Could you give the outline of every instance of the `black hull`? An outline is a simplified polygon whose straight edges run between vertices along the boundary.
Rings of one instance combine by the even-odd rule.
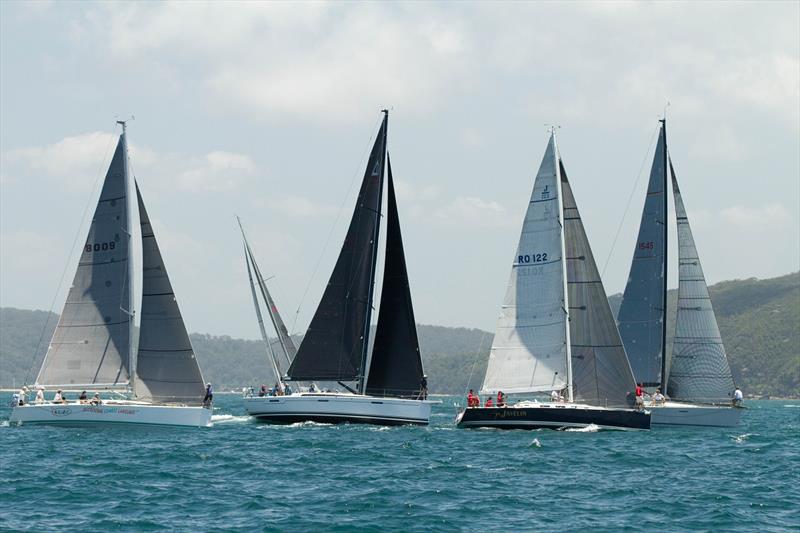
[[[587,407],[535,405],[523,407],[519,406],[478,408],[468,408],[462,412],[457,420],[457,426],[463,428],[532,429],[552,429],[561,430],[571,428],[580,428],[595,425],[603,429],[632,430],[649,430],[651,417],[649,412],[620,409],[603,409]]]
[[[253,414],[252,416],[259,422],[275,424],[291,424],[301,422],[312,422],[334,424],[344,423],[367,424],[386,426],[415,425],[423,426],[428,425],[428,420],[423,420],[396,418],[372,417],[364,417],[330,414],[332,415],[314,414],[291,414],[281,415],[277,414],[261,415]]]

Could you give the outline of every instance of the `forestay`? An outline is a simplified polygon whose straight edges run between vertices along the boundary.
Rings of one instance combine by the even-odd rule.
[[[665,335],[667,235],[666,216],[666,132],[663,121],[650,174],[647,193],[629,276],[617,318],[620,333],[636,380],[648,386],[661,386]]]
[[[562,389],[567,386],[567,351],[564,270],[562,262],[562,226],[555,138],[552,134],[537,174],[523,225],[506,292],[497,325],[482,389],[482,393],[492,393],[501,390],[507,393],[518,393]]]
[[[140,315],[140,328],[136,369],[136,393],[139,398],[164,403],[176,402],[201,404],[204,394],[204,382],[158,246],[154,233],[137,184],[136,188],[142,239],[142,266],[143,270],[142,299]]]
[[[566,257],[573,386],[575,401],[599,406],[618,407],[627,407],[630,393],[635,389],[634,379],[597,267],[563,164],[559,160],[564,214],[564,237],[566,248]]]
[[[100,196],[79,261],[73,282],[37,379],[38,385],[83,385],[124,386],[129,382],[130,332],[130,281],[128,277],[129,246],[128,213],[128,187],[125,140],[121,135],[105,178]]]
[[[672,399],[707,403],[728,402],[734,389],[734,383],[694,240],[671,161],[670,167],[678,229],[679,281],[676,322],[667,392]]]

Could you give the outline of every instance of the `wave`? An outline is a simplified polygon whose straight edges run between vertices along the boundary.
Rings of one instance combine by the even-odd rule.
[[[532,442],[530,443],[529,447],[537,448],[541,448],[542,446],[538,438],[534,438]]]
[[[753,434],[747,433],[746,434],[742,434],[737,436],[731,436],[732,440],[737,443],[741,443],[746,442],[749,438],[750,437],[755,435],[757,434]]]

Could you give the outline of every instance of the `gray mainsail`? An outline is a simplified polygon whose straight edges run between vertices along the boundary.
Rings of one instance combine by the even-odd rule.
[[[566,248],[566,257],[572,367],[572,383],[575,400],[592,405],[615,407],[628,407],[629,394],[635,387],[634,379],[603,285],[563,164],[559,159],[563,203],[564,237]]]
[[[674,171],[669,161],[678,227],[679,277],[678,299],[675,332],[666,394],[673,399],[708,403],[729,402],[734,388],[734,383],[698,254]]]
[[[125,386],[129,382],[131,339],[131,283],[129,271],[129,215],[127,153],[124,132],[120,138],[105,178],[100,196],[80,258],[73,282],[41,368],[36,383],[45,386],[69,385],[115,387]]]
[[[667,253],[666,128],[663,120],[651,170],[647,193],[629,276],[617,318],[620,334],[636,380],[647,386],[663,386],[665,378],[666,301]]]
[[[136,369],[136,393],[139,398],[161,402],[202,403],[205,389],[202,375],[181,314],[145,207],[137,184],[136,189],[142,237],[142,260],[143,276],[139,339]]]
[[[485,394],[501,390],[507,393],[521,393],[564,389],[568,383],[568,328],[565,298],[561,209],[555,137],[551,135],[537,175],[523,225],[506,292],[497,325],[482,389]]]

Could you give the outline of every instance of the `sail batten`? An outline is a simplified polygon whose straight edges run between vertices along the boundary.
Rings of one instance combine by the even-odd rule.
[[[481,390],[485,393],[493,393],[500,390],[510,393],[538,392],[565,388],[568,383],[566,326],[561,217],[558,200],[557,161],[555,138],[551,135],[537,174],[520,235],[517,251],[514,257],[507,290],[498,320],[485,377]]]
[[[375,271],[375,255],[377,251],[377,231],[380,215],[381,192],[383,184],[386,141],[387,116],[384,116],[379,133],[371,151],[353,215],[337,261],[317,309],[288,372],[291,379],[302,381],[324,380],[337,381],[351,381],[363,378],[371,302]]]
[[[667,388],[667,393],[672,399],[705,403],[728,402],[734,389],[734,383],[695,243],[671,160],[669,165],[678,224],[679,281],[677,311],[675,329]]]

